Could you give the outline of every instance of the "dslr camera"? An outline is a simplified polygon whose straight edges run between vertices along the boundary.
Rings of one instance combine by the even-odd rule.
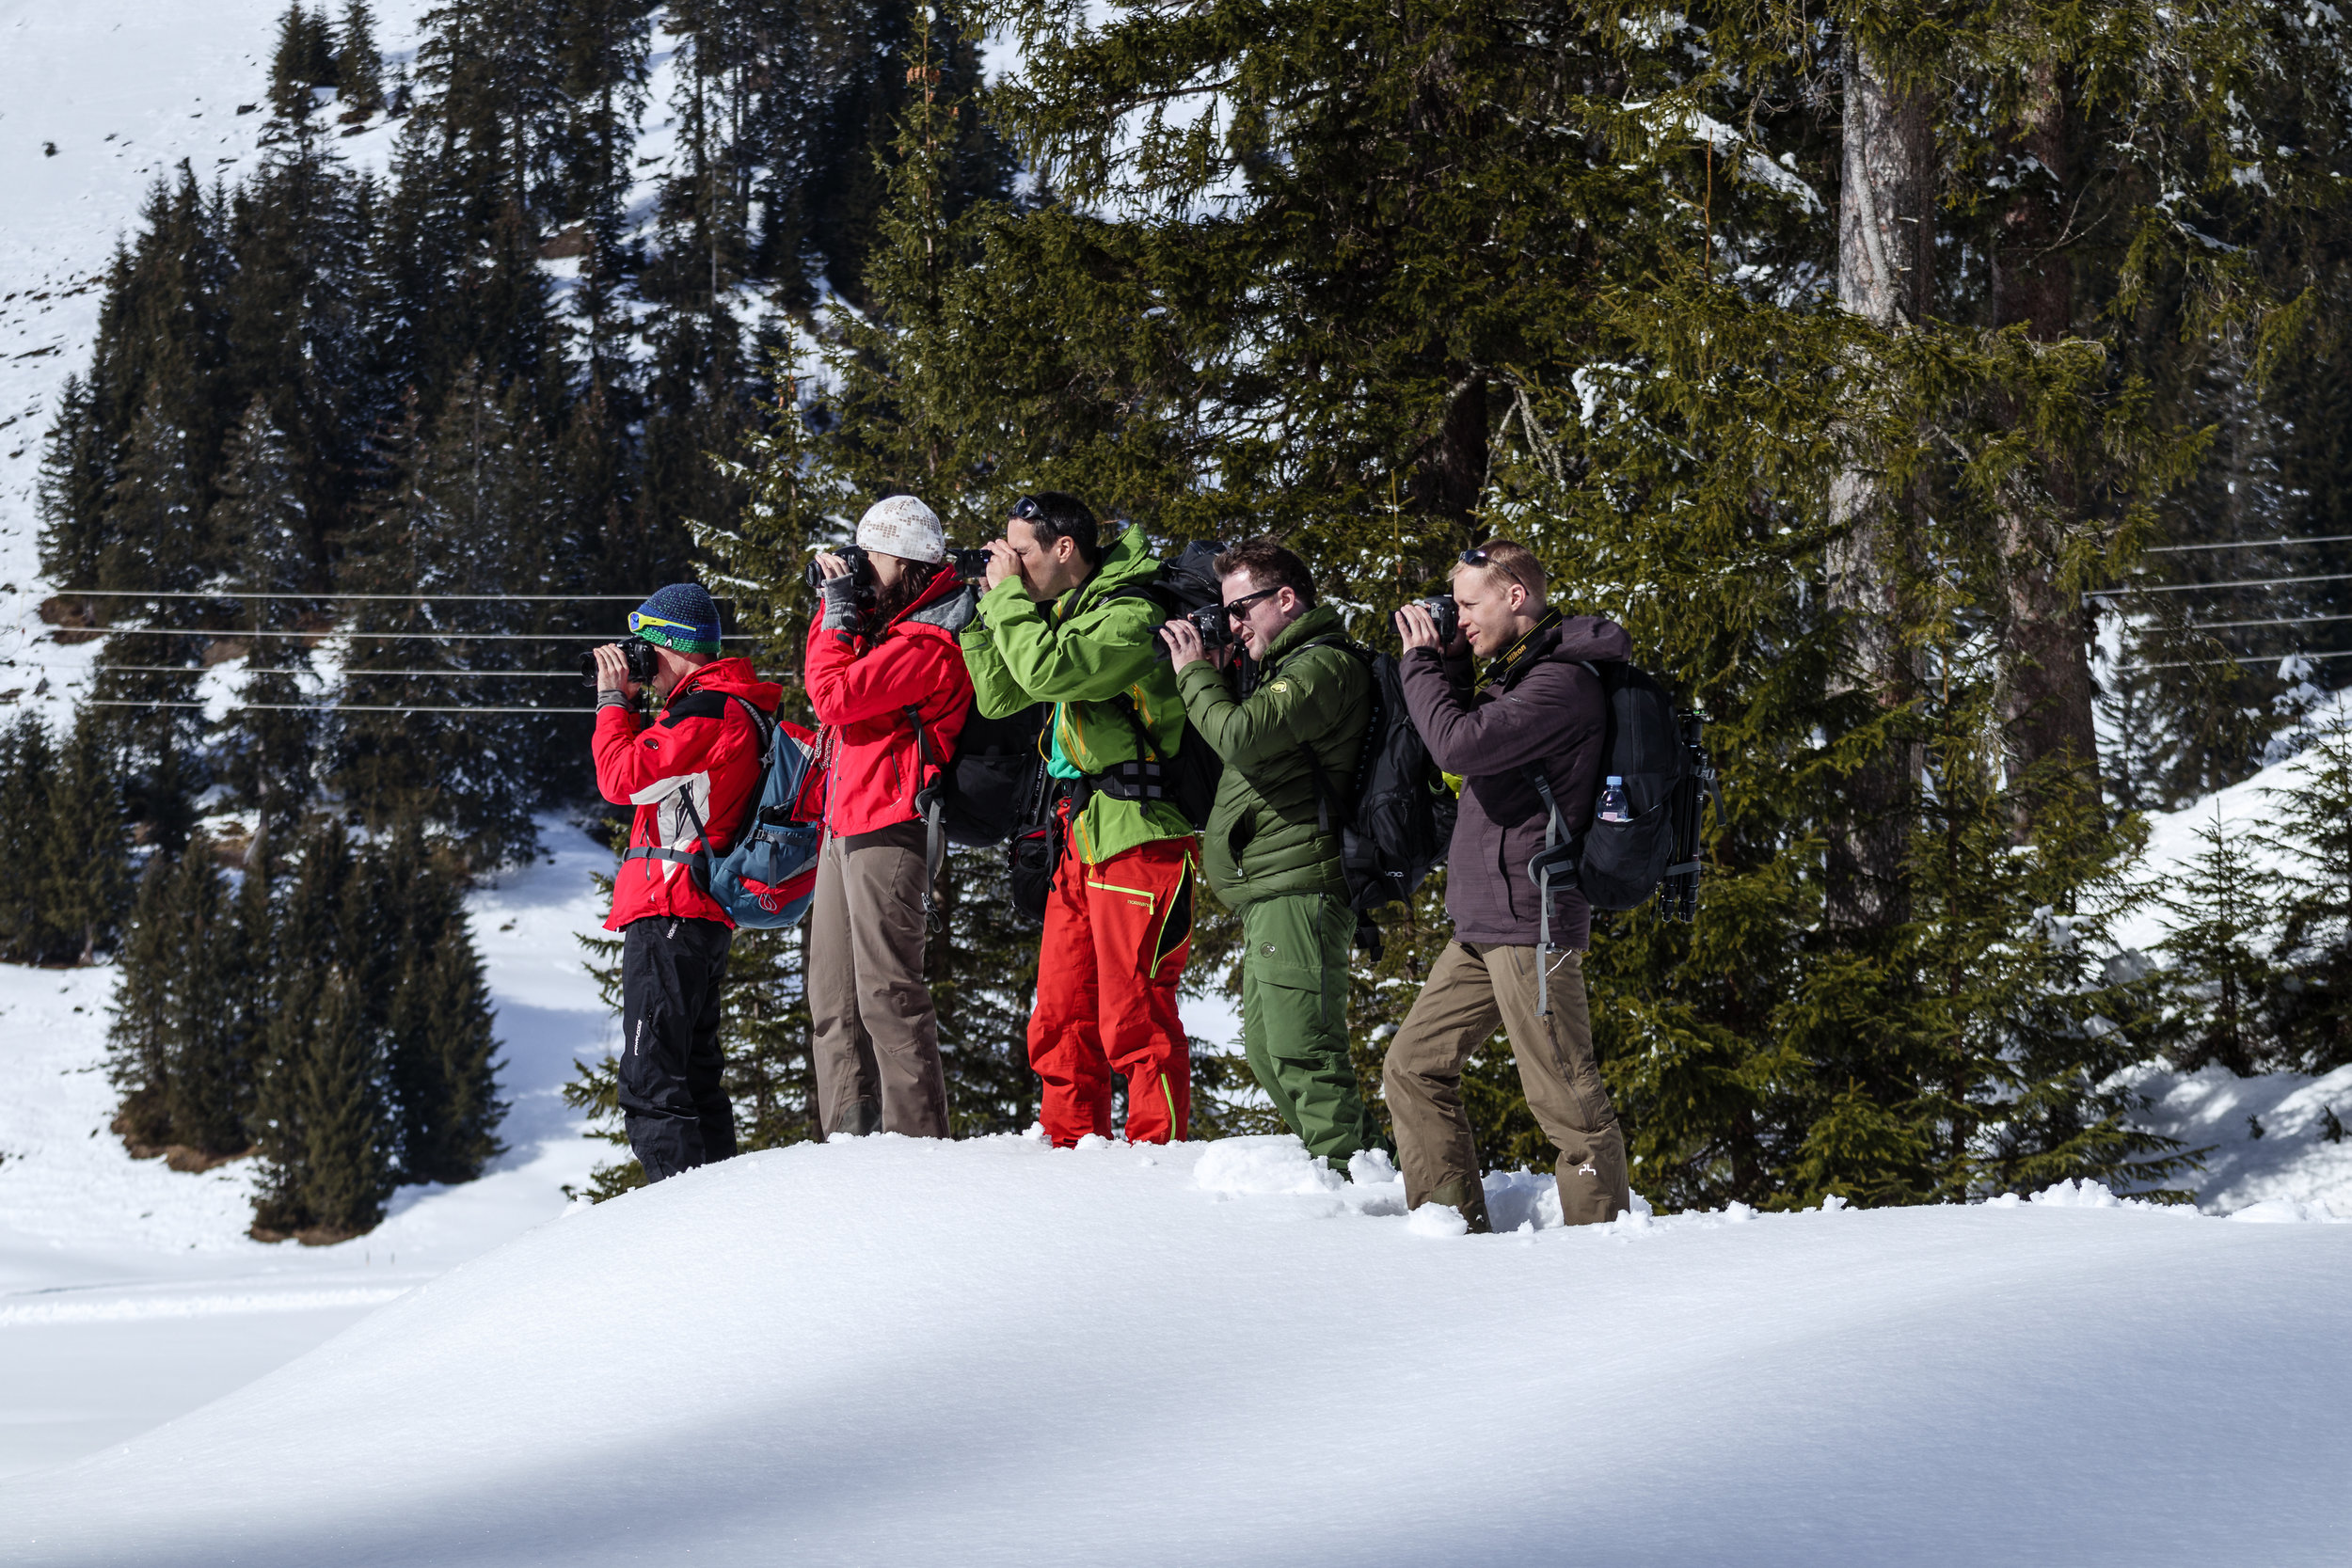
[[[1460,623],[1456,600],[1452,594],[1435,594],[1413,601],[1428,612],[1436,624],[1440,648],[1450,648],[1460,634]]]
[[[1181,618],[1191,623],[1199,633],[1205,651],[1214,657],[1235,641],[1225,607],[1222,603],[1212,603],[1184,612]],[[1166,641],[1154,635],[1155,657],[1162,663],[1172,663],[1172,654]]]
[[[961,580],[977,580],[985,575],[989,553],[983,548],[949,548],[941,565]],[[832,552],[847,564],[850,578],[858,583],[862,593],[867,585],[869,573],[867,552],[862,547],[850,544]],[[813,558],[804,568],[804,581],[812,591],[818,589],[824,575]]]
[[[641,687],[650,683],[657,672],[657,657],[654,645],[635,637],[617,640],[622,650],[630,680]],[[598,689],[599,682],[595,655],[591,652],[580,656],[578,666],[587,686],[592,689]]]

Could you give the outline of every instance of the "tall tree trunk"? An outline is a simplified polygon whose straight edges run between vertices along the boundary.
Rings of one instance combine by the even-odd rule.
[[[1420,508],[1430,519],[1466,528],[1482,497],[1489,457],[1488,387],[1485,375],[1473,372],[1461,378],[1444,410],[1439,427],[1423,446],[1410,484]],[[1442,572],[1442,565],[1434,557],[1430,565]],[[1451,561],[1450,548],[1442,558]]]
[[[2095,790],[2097,772],[2093,683],[2088,660],[2085,615],[2077,595],[2061,588],[2057,572],[2063,536],[2078,515],[2079,495],[2070,452],[2042,453],[2043,495],[2016,497],[1999,522],[2008,626],[2004,641],[2003,715],[2012,765],[2021,774],[2057,766]],[[2065,246],[2066,189],[2071,176],[2071,130],[2063,78],[2048,60],[2035,68],[2027,97],[2010,135],[2011,158],[2018,176],[1993,257],[1995,325],[2022,325],[2035,342],[2056,342],[2070,333],[2074,300],[2071,262]],[[2041,791],[2024,791],[2019,836],[2029,831]]]
[[[1932,287],[1932,131],[1925,95],[1898,87],[1882,61],[1850,41],[1846,52],[1838,261],[1839,297],[1844,309],[1883,330],[1900,331],[1926,316]],[[1906,497],[1892,493],[1867,451],[1857,451],[1831,484],[1831,512],[1837,533],[1828,554],[1829,602],[1850,632],[1853,677],[1891,708],[1910,700],[1915,681],[1903,636],[1903,596],[1912,535]],[[1866,765],[1849,784],[1847,818],[1833,830],[1828,847],[1827,922],[1836,927],[1884,927],[1900,922],[1909,913],[1903,869],[1919,755],[1916,747],[1905,743]]]

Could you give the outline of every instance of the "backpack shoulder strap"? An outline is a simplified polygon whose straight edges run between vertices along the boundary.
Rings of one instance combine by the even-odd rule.
[[[1316,799],[1318,834],[1332,832],[1332,813],[1339,798],[1311,745],[1302,741],[1297,749],[1310,773]],[[1363,666],[1369,679],[1374,652],[1341,633],[1312,638],[1290,651],[1292,658],[1317,648],[1334,648],[1350,655]],[[1376,724],[1381,718],[1379,694],[1375,681],[1372,696],[1372,720]],[[1360,776],[1371,760],[1370,735],[1358,768]]]

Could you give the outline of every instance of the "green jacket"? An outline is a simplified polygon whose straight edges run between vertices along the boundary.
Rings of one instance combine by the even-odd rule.
[[[1173,755],[1184,738],[1184,711],[1169,666],[1154,657],[1161,644],[1153,633],[1166,618],[1156,601],[1138,594],[1105,602],[1114,589],[1150,579],[1158,566],[1140,530],[1130,528],[1110,546],[1095,574],[1047,610],[1029,599],[1018,578],[1008,579],[979,598],[977,616],[961,638],[979,712],[999,718],[1041,701],[1057,704],[1051,735],[1064,757],[1083,773],[1093,774],[1144,754],[1119,697],[1130,697],[1160,756]],[[1167,801],[1136,802],[1092,793],[1073,832],[1080,860],[1094,865],[1146,842],[1192,836],[1194,829],[1179,809]]]
[[[1338,839],[1372,709],[1372,680],[1361,660],[1343,645],[1303,646],[1319,639],[1344,639],[1338,612],[1318,603],[1275,637],[1249,697],[1236,702],[1222,674],[1204,659],[1185,666],[1177,679],[1188,721],[1226,763],[1204,840],[1204,869],[1214,891],[1232,909],[1278,895],[1329,893],[1346,896]],[[1311,747],[1329,786],[1341,795],[1329,809],[1330,832],[1318,831],[1318,794],[1301,746]]]

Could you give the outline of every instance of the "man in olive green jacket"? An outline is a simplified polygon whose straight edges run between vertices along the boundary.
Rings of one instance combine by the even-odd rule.
[[[1047,761],[1063,849],[1047,907],[1027,1050],[1043,1085],[1040,1121],[1054,1145],[1066,1148],[1089,1133],[1111,1136],[1112,1070],[1128,1080],[1126,1136],[1135,1143],[1184,1138],[1189,1125],[1189,1053],[1175,993],[1189,951],[1196,842],[1190,821],[1168,800],[1124,797],[1108,771],[1128,761],[1171,758],[1184,739],[1184,710],[1152,634],[1164,611],[1138,589],[1158,568],[1140,531],[1131,528],[1105,552],[1092,513],[1075,497],[1046,491],[1016,501],[1003,539],[991,544],[986,591],[961,640],[980,713],[999,718],[1041,702],[1054,704]]]
[[[1350,945],[1356,924],[1342,866],[1340,834],[1373,705],[1370,675],[1348,645],[1337,611],[1316,603],[1311,576],[1299,557],[1268,538],[1255,538],[1227,552],[1215,562],[1230,622],[1258,667],[1253,689],[1238,702],[1190,623],[1172,620],[1164,628],[1188,721],[1226,763],[1205,837],[1204,866],[1211,887],[1243,920],[1243,1020],[1246,1055],[1258,1081],[1308,1149],[1344,1171],[1351,1155],[1373,1145],[1376,1137],[1350,1058],[1346,1016]]]

